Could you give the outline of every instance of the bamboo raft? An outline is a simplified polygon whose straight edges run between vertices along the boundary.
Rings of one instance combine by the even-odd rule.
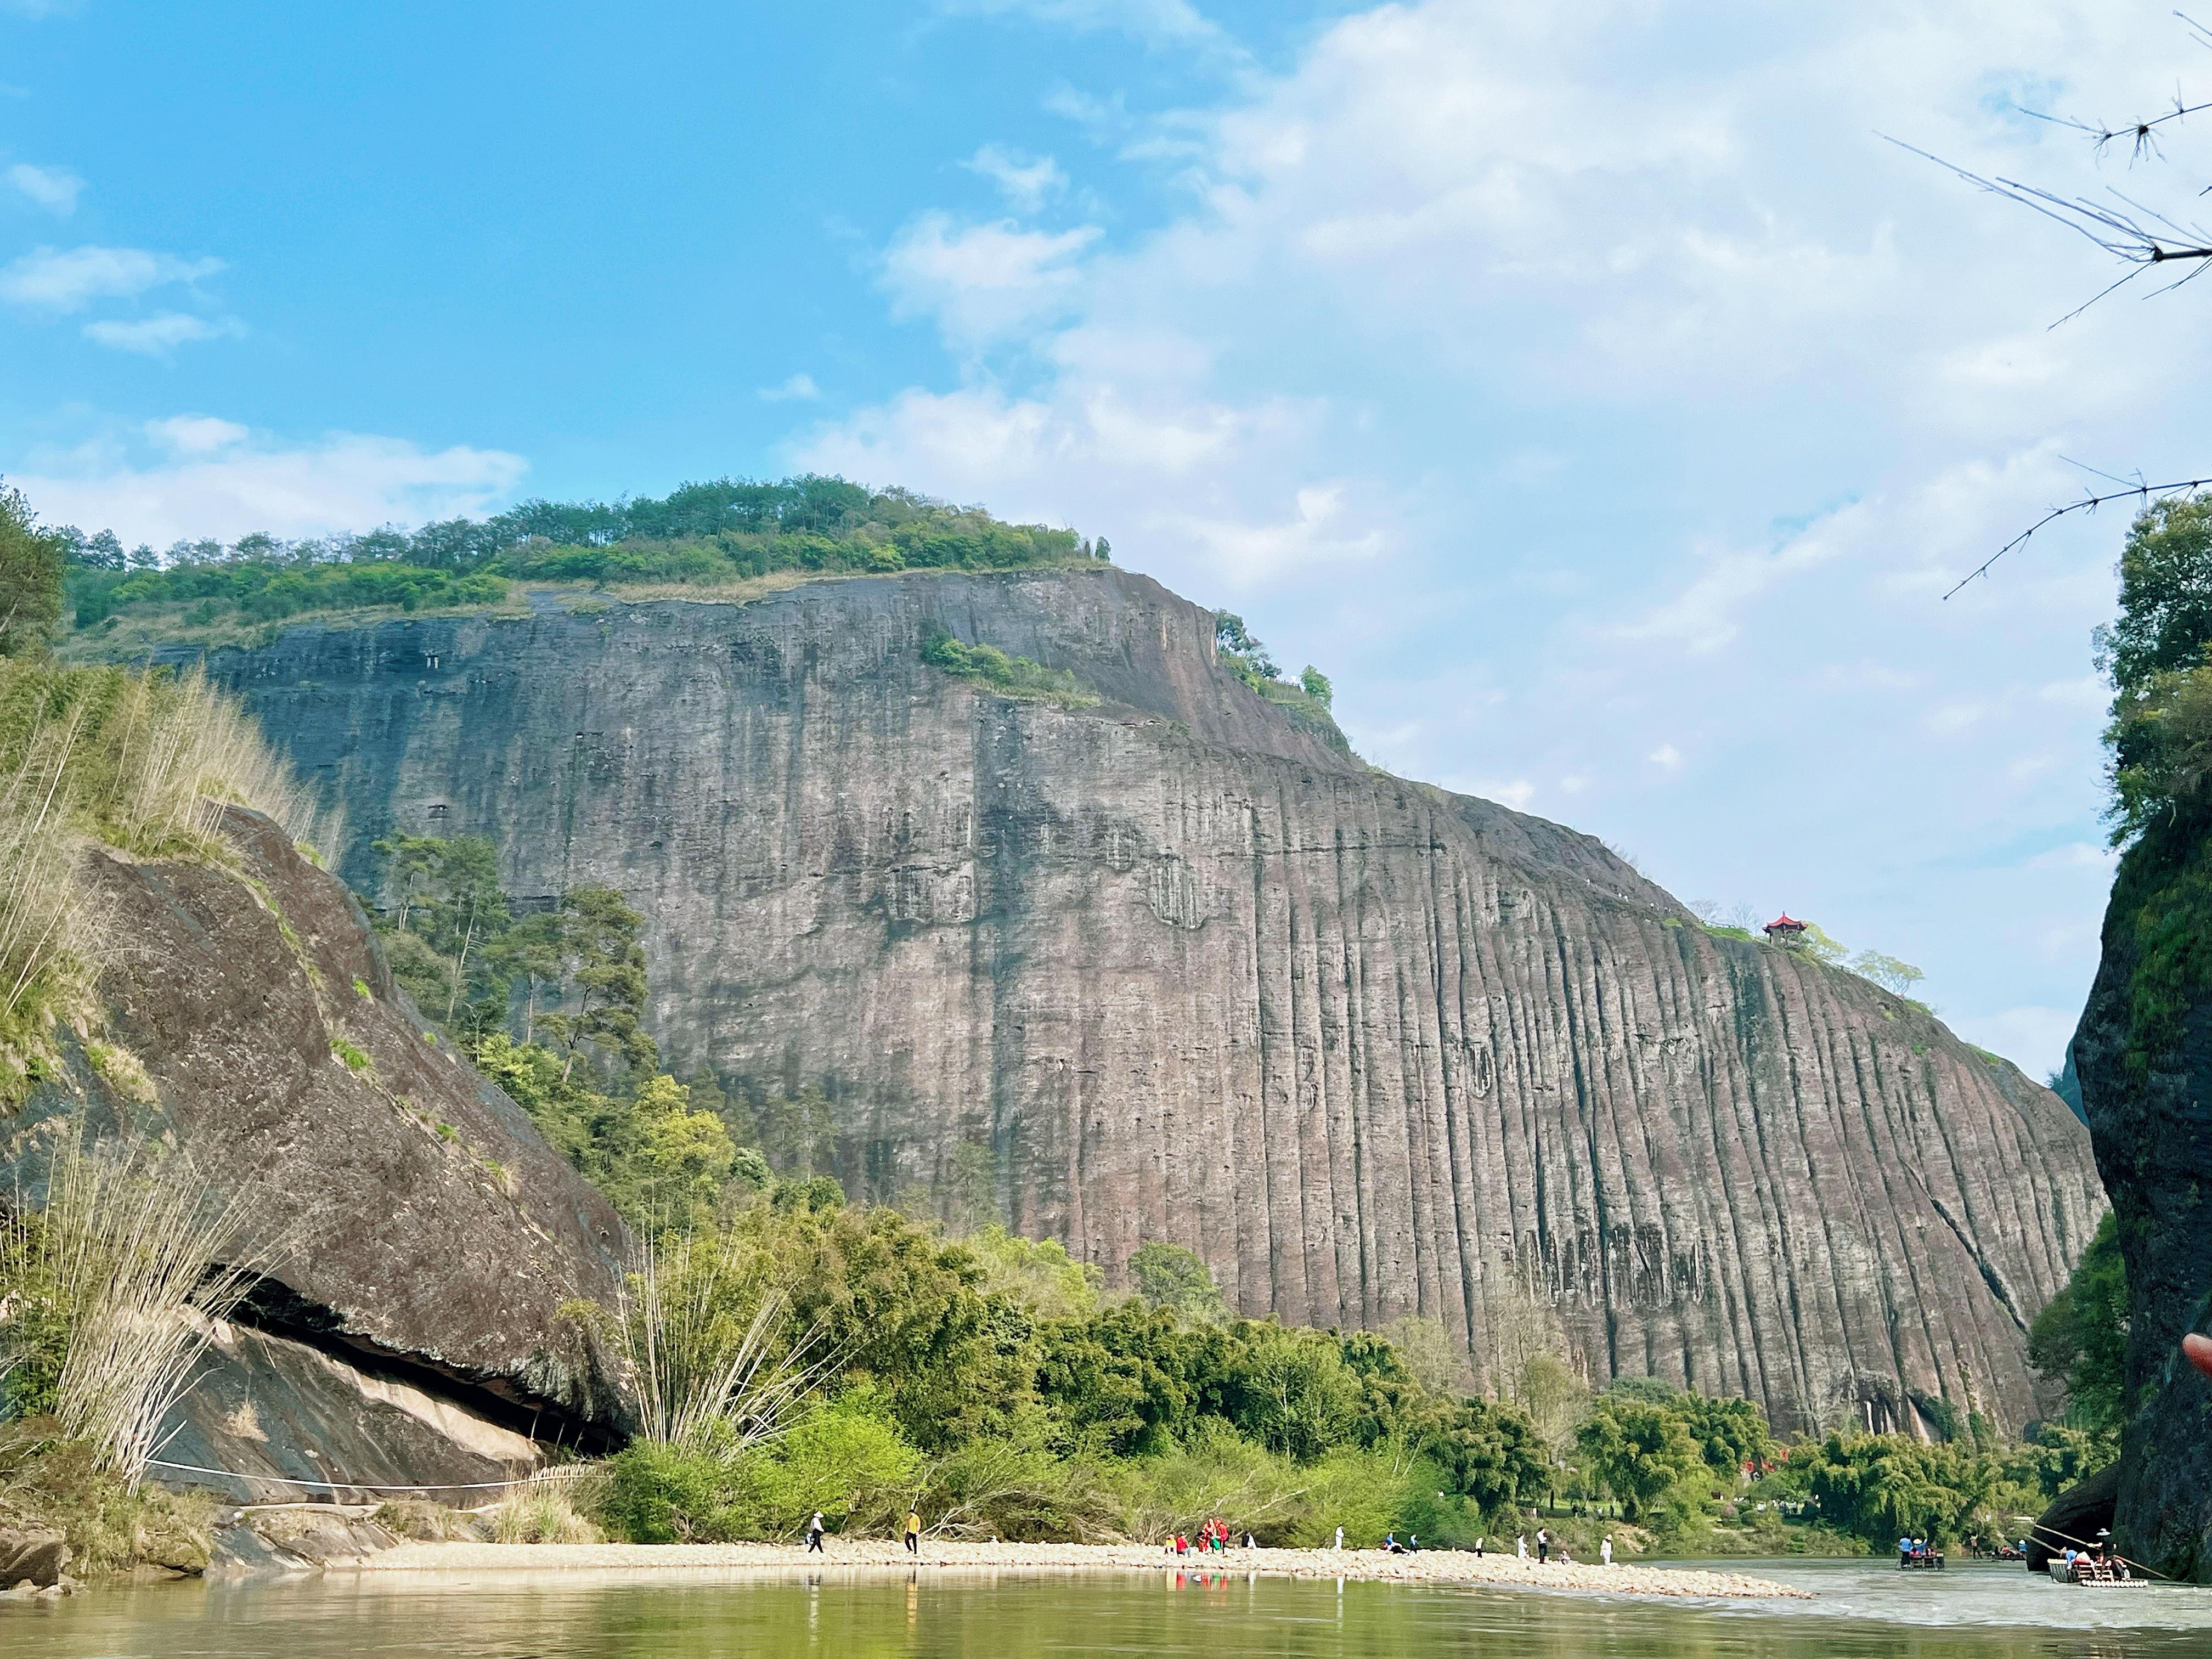
[[[2148,1578],[2130,1575],[2124,1565],[2098,1563],[2079,1559],[2070,1564],[2061,1558],[2053,1558],[2048,1565],[2048,1573],[2054,1583],[2085,1587],[2106,1588],[2142,1588],[2152,1582]]]

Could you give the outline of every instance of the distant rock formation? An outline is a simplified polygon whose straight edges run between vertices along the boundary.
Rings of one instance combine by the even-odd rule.
[[[213,1483],[234,1497],[325,1496],[283,1480],[369,1484],[496,1480],[533,1466],[539,1440],[603,1444],[622,1428],[621,1407],[593,1346],[558,1310],[570,1297],[611,1303],[627,1237],[610,1206],[545,1145],[525,1115],[453,1053],[427,1044],[344,885],[309,864],[265,817],[233,808],[222,825],[236,866],[88,854],[89,888],[104,919],[107,956],[98,985],[106,1040],[137,1057],[155,1097],[136,1099],[72,1046],[70,1075],[40,1086],[0,1135],[18,1174],[35,1181],[45,1146],[79,1114],[95,1133],[154,1132],[179,1145],[221,1197],[246,1194],[253,1244],[282,1249],[237,1325],[222,1327],[163,1458],[245,1474],[250,1484]]]
[[[646,912],[658,1036],[678,1071],[708,1065],[741,1088],[827,1091],[842,1179],[856,1197],[937,1192],[980,1179],[1006,1223],[1066,1243],[1116,1282],[1139,1241],[1166,1237],[1201,1252],[1236,1309],[1328,1326],[1436,1316],[1488,1360],[1539,1326],[1594,1378],[1642,1372],[1761,1401],[1784,1430],[1846,1423],[1913,1430],[1974,1405],[2014,1428],[2037,1411],[2024,1333],[2087,1243],[2104,1206],[2083,1130],[2057,1097],[1875,986],[1765,944],[1717,937],[1593,839],[1538,818],[1372,771],[1296,724],[1216,661],[1212,615],[1138,575],[1108,570],[990,576],[915,574],[818,583],[750,604],[542,605],[528,617],[442,617],[291,629],[208,664],[350,815],[349,878],[374,882],[368,842],[392,830],[496,837],[512,891],[547,900],[579,882],[613,884]],[[930,626],[1072,672],[1103,699],[1083,711],[994,696],[922,662]]]

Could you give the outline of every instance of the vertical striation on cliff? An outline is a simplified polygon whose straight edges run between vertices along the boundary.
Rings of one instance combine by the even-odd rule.
[[[1304,732],[1215,663],[1212,616],[1139,575],[1108,571],[998,576],[909,575],[817,584],[744,606],[663,602],[297,629],[208,665],[349,812],[355,882],[374,882],[368,842],[386,830],[494,836],[520,896],[605,881],[646,911],[659,1041],[679,1069],[704,1064],[746,1085],[828,1090],[848,1190],[884,1199],[987,1166],[1006,1218],[1117,1274],[1139,1240],[1164,1237],[1200,1250],[1238,1309],[1328,1326],[1434,1316],[1486,1353],[1534,1306],[1593,1376],[1645,1372],[1763,1401],[1784,1429],[1844,1421],[1911,1428],[1941,1400],[2017,1424],[2034,1413],[2025,1326],[2062,1284],[2104,1207],[2083,1130],[2057,1098],[1875,987],[1761,945],[1715,937],[1594,840],[1546,821],[1373,772]],[[1074,672],[1105,700],[1084,712],[993,696],[925,665],[918,647],[928,625]]]

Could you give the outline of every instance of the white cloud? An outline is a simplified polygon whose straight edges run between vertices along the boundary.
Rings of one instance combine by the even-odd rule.
[[[73,212],[83,186],[83,180],[67,168],[39,167],[27,162],[10,165],[5,176],[9,185],[33,204],[64,217]]]
[[[144,429],[148,436],[160,447],[173,453],[185,455],[207,454],[242,443],[251,435],[248,427],[217,417],[204,416],[177,416],[146,422]]]
[[[1676,595],[1617,629],[1623,640],[1668,641],[1694,653],[1709,653],[1735,642],[1741,632],[1740,613],[1769,592],[1791,577],[1839,556],[1864,520],[1864,514],[1853,507],[1832,516],[1770,551],[1729,549],[1709,553],[1698,574]]]
[[[777,386],[762,389],[757,395],[765,401],[810,401],[820,398],[820,390],[810,374],[802,372],[794,374]]]
[[[981,146],[963,167],[994,181],[1012,208],[1020,212],[1034,212],[1066,187],[1067,179],[1052,156],[1031,158],[994,143]]]
[[[177,539],[213,536],[228,541],[256,530],[287,537],[327,534],[392,522],[414,523],[493,510],[510,495],[527,469],[520,456],[462,445],[431,452],[401,439],[337,433],[312,442],[294,444],[256,439],[238,424],[208,416],[182,416],[148,423],[144,430],[161,453],[157,458],[135,459],[128,447],[112,441],[94,442],[70,452],[35,455],[9,477],[49,522],[112,528],[125,540],[165,546]]]
[[[1650,752],[1647,758],[1651,763],[1669,772],[1678,770],[1683,763],[1683,757],[1680,750],[1671,743],[1667,743]]]
[[[223,270],[222,261],[212,258],[186,259],[173,255],[137,249],[86,246],[65,251],[44,246],[18,258],[0,271],[0,300],[58,313],[77,312],[98,298],[131,298],[155,288],[177,283],[191,283]]]
[[[941,211],[923,214],[901,234],[885,253],[884,276],[899,316],[933,316],[950,344],[970,350],[1062,316],[1074,298],[1080,278],[1077,258],[1101,234],[1092,226],[1056,234],[1022,229],[1011,222],[961,226]]]
[[[107,348],[163,357],[181,343],[243,333],[243,326],[234,319],[210,319],[183,313],[161,313],[140,319],[100,319],[86,324],[82,331],[85,337]]]

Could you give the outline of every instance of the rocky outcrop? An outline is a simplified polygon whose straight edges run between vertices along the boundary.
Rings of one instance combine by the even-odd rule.
[[[226,1321],[219,1326],[162,1453],[168,1477],[208,1487],[236,1502],[374,1501],[381,1495],[418,1498],[465,1509],[493,1500],[506,1484],[540,1466],[546,1449],[539,1442],[471,1408],[471,1392],[409,1382],[385,1369],[368,1370],[326,1350]],[[561,1418],[534,1413],[548,1441],[562,1433]]]
[[[1764,1401],[1784,1429],[1844,1421],[1913,1428],[1970,1402],[2015,1426],[2035,1410],[2024,1331],[2086,1244],[2103,1206],[2081,1128],[2051,1095],[1874,986],[1757,942],[1716,937],[1593,839],[1553,823],[1374,772],[1301,730],[1216,662],[1212,616],[1141,577],[1110,571],[987,577],[912,575],[816,584],[750,605],[541,605],[535,615],[302,627],[208,664],[350,815],[349,877],[373,885],[369,840],[387,830],[493,835],[526,902],[591,880],[617,885],[647,913],[658,1036],[679,1070],[706,1064],[747,1091],[826,1089],[848,1190],[881,1198],[987,1178],[997,1212],[1118,1277],[1139,1241],[1164,1237],[1201,1251],[1237,1308],[1327,1326],[1433,1316],[1490,1357],[1546,1326],[1592,1376],[1646,1372]],[[1103,700],[1080,712],[993,696],[921,662],[929,625],[1073,672]]]
[[[2059,1495],[2035,1521],[2026,1539],[2026,1566],[2031,1573],[2045,1573],[2052,1557],[2062,1554],[2069,1546],[2087,1547],[2098,1544],[2113,1526],[2121,1468],[2117,1462],[2079,1482]]]
[[[72,1558],[71,1548],[61,1535],[46,1531],[0,1528],[0,1589],[44,1589],[60,1584]]]
[[[2212,990],[2169,963],[2147,963],[2140,925],[2144,917],[2203,911],[2205,889],[2200,871],[2208,847],[2201,824],[2155,829],[2123,858],[2105,921],[2100,967],[2072,1046],[2097,1157],[2115,1210],[2130,1297],[2128,1397],[2141,1407],[2124,1432],[2113,1533],[2121,1551],[2174,1576],[2212,1583],[2212,1385],[2179,1356],[2180,1337],[2212,1322]],[[2138,994],[2171,1015],[2151,1032],[2137,1027]]]
[[[144,860],[88,849],[85,881],[104,933],[97,1046],[70,1042],[68,1074],[43,1085],[0,1133],[0,1146],[35,1196],[46,1146],[80,1120],[94,1133],[152,1133],[182,1147],[219,1200],[245,1203],[253,1255],[271,1264],[243,1312],[249,1328],[222,1328],[165,1458],[255,1476],[250,1484],[216,1483],[235,1497],[301,1496],[277,1479],[385,1483],[495,1480],[536,1461],[532,1438],[601,1443],[619,1428],[619,1407],[595,1346],[558,1310],[567,1298],[611,1299],[626,1238],[610,1206],[545,1145],[523,1112],[452,1053],[429,1044],[343,884],[311,865],[265,817],[233,808],[222,824],[230,861]]]

